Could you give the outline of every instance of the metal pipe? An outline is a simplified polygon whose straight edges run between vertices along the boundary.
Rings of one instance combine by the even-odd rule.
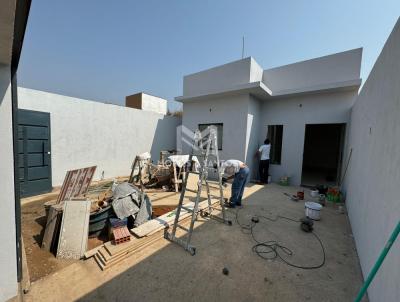
[[[369,286],[383,262],[385,258],[396,239],[400,231],[400,220],[397,225],[393,231],[389,239],[383,249],[380,255],[371,271],[368,276],[363,285],[354,301],[355,302],[360,302],[362,298],[366,292]]]

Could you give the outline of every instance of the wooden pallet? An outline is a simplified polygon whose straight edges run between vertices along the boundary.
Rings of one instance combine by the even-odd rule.
[[[164,238],[164,229],[162,229],[150,236],[145,237],[141,238],[131,237],[131,241],[117,245],[113,244],[112,242],[108,242],[104,244],[98,249],[94,255],[94,258],[96,262],[103,271],[117,264],[138,252],[147,247]],[[185,218],[187,219],[182,219],[181,221],[182,225],[190,223],[190,217]]]
[[[133,236],[130,237],[130,241],[119,244],[115,244],[110,241],[105,243],[100,247],[96,248],[95,253],[90,251],[86,253],[89,258],[93,255],[96,262],[103,271],[122,261],[163,238],[165,229],[169,227],[169,224],[172,224],[175,218],[175,210],[167,213],[157,218],[147,222],[138,227],[131,230],[135,235],[141,234],[140,238]],[[190,222],[191,213],[187,211],[184,215],[180,214],[180,222],[183,224]],[[199,209],[206,209],[208,205],[208,200],[199,203]],[[220,201],[216,199],[212,199],[212,205]],[[134,231],[140,229],[140,231],[136,232]]]
[[[126,242],[118,245],[114,245],[109,242],[105,244],[98,250],[94,256],[96,262],[103,271],[126,259],[134,254],[139,251],[149,246],[162,238],[163,238],[163,232],[160,231],[152,236],[139,239],[131,236],[131,242]]]

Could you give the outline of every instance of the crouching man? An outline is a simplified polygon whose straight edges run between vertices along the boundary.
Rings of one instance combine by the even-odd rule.
[[[234,208],[242,205],[242,198],[249,174],[249,169],[246,164],[238,160],[231,159],[224,161],[221,165],[221,173],[225,173],[226,179],[234,179],[232,184],[231,191],[231,197],[229,203],[227,203],[227,207]]]

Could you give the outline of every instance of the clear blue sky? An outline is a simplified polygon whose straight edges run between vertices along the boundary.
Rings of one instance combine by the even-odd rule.
[[[241,58],[242,36],[245,35],[245,56],[253,56],[264,69],[364,46],[361,78],[366,79],[400,13],[400,0],[363,1],[359,0],[301,0],[271,1],[199,0],[187,1],[159,0],[123,1],[83,0],[33,0],[19,70],[19,85],[25,87],[93,100],[124,105],[125,96],[142,91],[172,100],[182,94],[182,76]]]

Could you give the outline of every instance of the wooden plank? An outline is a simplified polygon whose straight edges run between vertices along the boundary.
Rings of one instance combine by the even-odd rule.
[[[86,194],[89,188],[91,182],[93,178],[94,174],[96,170],[96,166],[92,166],[92,167],[87,168],[87,172],[85,175],[85,177],[83,183],[79,192],[79,196],[80,195]]]
[[[84,254],[86,252],[88,236],[89,219],[91,203],[91,200],[69,200],[64,202],[63,217],[60,232],[60,236],[57,251],[57,258],[74,259],[80,259]]]
[[[103,244],[90,250],[85,252],[84,254],[84,258],[87,259],[91,258],[92,257],[97,253],[99,249],[100,249],[104,246]]]
[[[171,225],[175,218],[176,210],[173,210],[159,217],[146,222],[139,226],[135,228],[131,229],[131,230],[136,236],[141,237],[147,236],[152,234]],[[191,215],[191,212],[186,211],[182,208],[179,221]],[[204,209],[208,206],[208,201],[206,200],[199,203],[199,210]],[[189,204],[185,204],[185,208],[186,207],[193,209],[194,202]],[[216,199],[212,199],[210,204],[214,204],[220,201]]]
[[[74,185],[71,193],[70,196],[66,196],[67,199],[79,196],[80,192],[80,190],[82,187],[85,176],[87,172],[87,168],[86,168],[78,171],[78,175]]]
[[[105,259],[111,258],[125,253],[127,251],[131,249],[134,249],[141,246],[142,245],[147,243],[147,242],[152,240],[154,236],[139,238],[132,237],[132,241],[119,245],[108,244],[108,243],[104,244],[105,251],[107,252],[107,255],[105,255]]]
[[[67,171],[67,172],[60,190],[60,193],[57,200],[57,203],[59,203],[66,198],[65,197],[65,196],[70,188],[72,182],[71,179],[74,174],[76,178],[76,170],[72,170],[74,171]]]
[[[124,252],[124,253],[117,256],[115,256],[105,262],[106,267],[108,268],[126,259],[131,256],[156,242],[162,238],[164,238],[162,234],[157,235],[159,236],[154,236],[153,235],[152,240],[148,240],[142,244]]]
[[[45,230],[42,241],[41,248],[45,250],[50,251],[52,244],[54,235],[54,231],[56,230],[57,221],[57,217],[59,212],[62,211],[62,205],[52,205],[49,210],[49,212],[45,228]]]
[[[99,266],[101,270],[105,270],[105,266],[100,259],[98,254],[96,253],[94,256],[94,258],[96,262]]]
[[[94,257],[96,262],[102,270],[106,270],[115,265],[123,261],[129,257],[144,249],[153,244],[159,240],[163,238],[164,232],[162,229],[151,236],[139,239],[135,238],[135,244],[126,244],[126,249],[115,254],[114,253],[111,255],[107,248],[111,249],[118,246],[113,245],[109,242],[105,243],[103,248],[98,250]],[[190,221],[189,218],[183,219],[187,223]]]
[[[109,258],[105,259],[104,256],[107,253],[103,250],[99,250],[103,253],[97,253],[95,256],[96,261],[102,270],[105,270],[119,263],[138,252],[147,247],[151,245],[160,239],[163,238],[163,234],[161,231],[159,234],[152,236],[150,240],[149,239],[144,241],[139,245],[134,246],[129,250],[126,251],[122,254]]]
[[[103,263],[106,264],[106,262],[112,259],[112,258],[109,254],[104,247],[101,249],[99,249],[99,251],[97,253],[100,257]]]
[[[178,192],[178,181],[176,172],[177,168],[176,170],[176,165],[174,161],[173,163],[173,168],[174,176],[174,180],[175,192]]]
[[[68,200],[72,198],[80,196],[86,193],[92,180],[94,173],[96,169],[96,166],[89,167],[75,170],[68,171],[64,179],[57,201],[59,203],[64,200]]]
[[[141,237],[147,236],[149,234],[154,231],[167,227],[174,221],[176,214],[176,210],[173,210],[163,215],[144,223],[141,225],[135,228],[131,229],[131,233],[132,231],[136,236]],[[182,208],[180,216],[183,217],[187,217],[191,213],[187,211],[183,209]],[[193,206],[190,207],[193,208]],[[186,206],[189,207],[191,206]]]

